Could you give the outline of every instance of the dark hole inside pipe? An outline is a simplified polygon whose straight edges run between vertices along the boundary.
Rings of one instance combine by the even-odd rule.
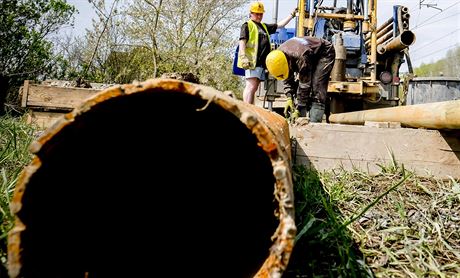
[[[410,45],[414,42],[415,38],[414,34],[412,32],[406,31],[401,34],[401,42],[405,45]]]
[[[268,256],[272,236],[279,222],[273,213],[277,204],[274,200],[274,177],[270,160],[258,145],[256,138],[236,116],[212,103],[202,111],[196,111],[208,102],[198,97],[176,92],[143,92],[104,101],[76,118],[74,122],[51,138],[38,154],[43,163],[27,184],[19,217],[27,227],[21,237],[22,257],[22,272],[25,277],[253,277]]]

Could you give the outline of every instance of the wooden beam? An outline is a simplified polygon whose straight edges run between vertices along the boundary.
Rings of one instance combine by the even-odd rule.
[[[58,110],[69,111],[76,107],[85,100],[101,91],[100,89],[75,88],[73,87],[59,87],[42,85],[32,84],[28,84],[26,93],[23,96],[23,106],[25,102],[25,107],[40,108],[51,110]]]
[[[56,122],[56,120],[63,116],[66,113],[52,112],[46,112],[36,111],[30,110],[27,116],[27,121],[29,124],[33,124],[37,126],[42,129],[46,129],[51,126]]]
[[[21,106],[22,107],[27,107],[27,101],[29,89],[30,82],[29,80],[25,80],[22,89]]]
[[[391,161],[391,152],[398,164],[404,164],[405,168],[413,171],[420,176],[433,176],[444,178],[451,176],[455,178],[460,178],[460,132],[452,131],[449,135],[436,130],[405,128],[379,128],[375,127],[318,123],[316,124],[311,123],[306,125],[291,127],[291,136],[297,140],[295,163],[302,164],[312,167],[319,171],[328,170],[339,167],[343,167],[348,170],[355,168],[373,174],[378,173],[380,169],[378,163],[388,166]]]

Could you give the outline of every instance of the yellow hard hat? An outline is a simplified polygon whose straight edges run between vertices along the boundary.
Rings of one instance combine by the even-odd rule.
[[[250,7],[250,12],[253,13],[263,13],[265,12],[263,3],[258,1],[257,2],[253,2]]]
[[[267,68],[271,75],[273,75],[276,79],[280,80],[284,80],[288,78],[289,74],[289,70],[287,58],[283,52],[279,50],[274,50],[269,53],[266,58],[266,64]]]

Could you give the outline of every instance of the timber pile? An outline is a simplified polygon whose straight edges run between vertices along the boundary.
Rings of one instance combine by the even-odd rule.
[[[71,111],[78,105],[88,98],[91,97],[102,90],[113,85],[113,84],[90,83],[82,82],[55,80],[50,80],[44,81],[39,84],[35,84],[28,80],[26,80],[20,90],[21,107],[28,109],[28,122],[37,124],[41,128],[47,128],[53,124],[57,118]]]

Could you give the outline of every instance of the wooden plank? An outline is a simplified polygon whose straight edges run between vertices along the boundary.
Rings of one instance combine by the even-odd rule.
[[[401,123],[397,122],[381,122],[369,121],[365,121],[364,125],[369,127],[386,128],[401,128]]]
[[[458,133],[443,134],[437,130],[430,130],[406,128],[379,128],[375,127],[317,123],[319,124],[310,124],[291,127],[291,137],[296,138],[297,142],[295,162],[311,166],[320,171],[342,166],[349,171],[354,167],[372,174],[378,173],[379,168],[376,164],[381,163],[387,166],[391,159],[392,152],[396,162],[400,164],[422,176],[433,176],[445,178],[449,175],[460,179],[460,138]]]
[[[25,80],[22,89],[21,106],[22,107],[27,107],[27,102],[29,90],[30,81],[29,80]]]
[[[71,110],[88,98],[96,94],[102,90],[95,89],[77,88],[65,87],[59,87],[30,84],[29,87],[27,96],[26,107],[37,107],[45,109],[58,110]]]
[[[45,129],[53,125],[57,119],[58,119],[64,115],[66,113],[52,112],[46,112],[36,111],[30,110],[28,116],[27,121],[30,125],[32,123],[36,125],[41,129]]]

